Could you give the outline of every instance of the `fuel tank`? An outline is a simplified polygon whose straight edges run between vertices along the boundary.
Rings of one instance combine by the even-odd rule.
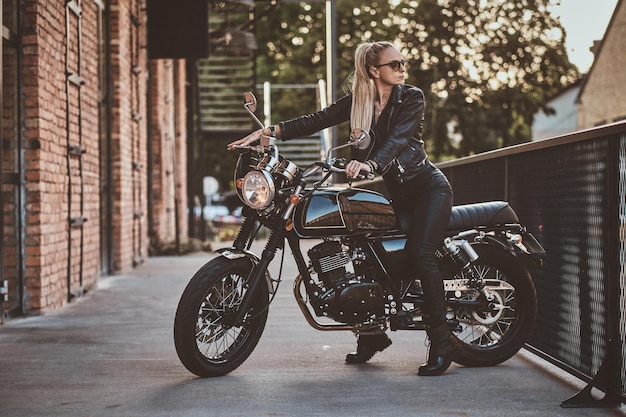
[[[347,235],[372,232],[381,232],[396,228],[396,218],[390,201],[381,194],[367,189],[330,187],[318,189],[303,202],[298,205],[294,211],[294,229],[300,237],[320,237],[332,235]]]

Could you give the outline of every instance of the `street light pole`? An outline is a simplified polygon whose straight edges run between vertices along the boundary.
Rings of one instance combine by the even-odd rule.
[[[337,48],[336,41],[336,19],[335,0],[326,0],[326,35],[327,87],[327,95],[329,103],[333,103],[337,100],[336,93],[336,52]],[[331,134],[331,140],[332,146],[337,146],[337,128],[333,126]]]

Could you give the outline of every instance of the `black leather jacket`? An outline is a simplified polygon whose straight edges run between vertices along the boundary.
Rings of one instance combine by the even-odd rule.
[[[377,124],[372,127],[372,144],[369,150],[356,159],[362,160],[367,159],[373,160],[378,166],[378,172],[385,176],[385,180],[392,179],[397,182],[402,183],[414,177],[425,165],[427,161],[427,156],[422,138],[422,123],[424,118],[425,100],[422,90],[416,87],[408,85],[398,85],[393,88],[392,93],[385,108],[379,117]],[[348,94],[323,110],[280,123],[281,133],[281,139],[286,140],[310,135],[326,128],[348,121],[350,116],[352,95]]]

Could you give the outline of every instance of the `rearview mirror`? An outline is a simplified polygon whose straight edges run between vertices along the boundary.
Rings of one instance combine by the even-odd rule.
[[[246,92],[244,95],[244,106],[247,111],[250,115],[262,129],[264,125],[258,118],[254,113],[256,110],[257,105],[257,101],[255,95],[251,92]]]
[[[352,146],[360,150],[365,150],[370,146],[371,142],[371,137],[368,132],[360,129],[355,129],[351,135],[349,141]]]
[[[244,106],[252,112],[256,112],[257,101],[255,95],[251,92],[246,92],[244,95]]]
[[[353,129],[353,130],[347,143],[330,148],[327,152],[326,159],[328,161],[330,157],[331,153],[339,149],[344,148],[348,146],[352,146],[360,150],[365,150],[370,146],[371,142],[371,137],[368,132],[361,129]]]

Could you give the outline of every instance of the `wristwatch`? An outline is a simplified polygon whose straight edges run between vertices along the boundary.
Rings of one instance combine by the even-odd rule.
[[[275,125],[270,125],[268,128],[270,132],[270,136],[275,137],[276,137],[276,132]]]

